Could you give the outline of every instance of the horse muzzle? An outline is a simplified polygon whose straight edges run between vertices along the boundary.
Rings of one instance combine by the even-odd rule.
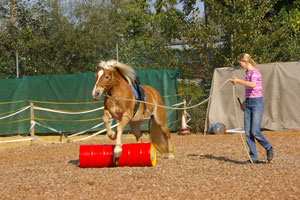
[[[101,97],[104,91],[104,89],[102,88],[97,88],[93,90],[92,95],[95,100],[100,100]]]

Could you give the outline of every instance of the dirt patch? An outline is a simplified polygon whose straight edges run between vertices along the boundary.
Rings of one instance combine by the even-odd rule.
[[[206,136],[193,134],[188,136],[182,136],[172,135],[172,141],[176,151],[176,158],[172,160],[165,159],[158,154],[156,167],[126,167],[104,168],[89,168],[85,169],[77,167],[80,144],[114,144],[103,136],[86,141],[75,143],[47,143],[46,147],[35,141],[33,145],[28,145],[10,148],[0,148],[0,199],[39,199],[155,199],[291,199],[300,199],[300,156],[299,151],[300,131],[287,131],[285,132],[263,132],[273,146],[275,155],[272,163],[248,165],[242,163],[248,159],[239,134],[217,135],[210,135]],[[135,143],[134,138],[126,135],[123,139],[123,143]],[[260,159],[264,159],[265,151],[258,147]],[[145,137],[144,142],[148,142],[148,137]]]

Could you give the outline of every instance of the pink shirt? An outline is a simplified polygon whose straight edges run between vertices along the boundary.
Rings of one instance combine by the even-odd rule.
[[[255,83],[256,87],[255,88],[247,87],[246,85],[245,90],[245,97],[248,98],[253,98],[262,97],[262,80],[260,71],[256,68],[252,70],[247,70],[246,74],[245,81],[247,81]]]

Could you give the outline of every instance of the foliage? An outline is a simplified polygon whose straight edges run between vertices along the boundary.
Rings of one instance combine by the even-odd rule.
[[[34,2],[21,0],[16,1],[14,17],[15,21],[10,20],[12,1],[4,0],[0,8],[1,26],[1,50],[0,61],[2,78],[14,77],[15,71],[15,57],[17,52],[19,56],[20,70],[20,76],[59,73],[73,73],[87,71],[94,71],[100,60],[116,59],[116,45],[118,45],[118,55],[120,60],[137,68],[152,68],[177,67],[184,74],[200,74],[204,77],[211,77],[214,68],[234,65],[235,57],[242,52],[251,53],[257,62],[294,61],[299,60],[299,1],[265,0],[242,1],[224,0],[205,0],[206,18],[199,17],[199,11],[195,6],[196,1],[177,0],[127,0],[123,1],[113,0],[106,1],[102,0],[88,1],[39,0]],[[169,48],[175,39],[184,39],[193,49],[180,51]],[[182,3],[183,9],[179,10],[176,6],[178,2]],[[191,60],[196,60],[196,64],[192,64]]]
[[[299,61],[300,59],[300,21],[300,1],[294,1],[289,4],[285,4],[279,11],[277,16],[274,21],[274,28],[271,30],[273,34],[274,42],[273,40],[274,49],[277,49],[275,59],[278,61]]]
[[[274,9],[280,1],[259,0],[247,1],[219,0],[205,0],[207,14],[206,19],[198,18],[196,12],[189,22],[186,29],[185,36],[186,41],[192,46],[196,48],[203,59],[203,63],[206,67],[204,68],[215,67],[233,66],[237,55],[244,52],[251,54],[258,63],[263,63],[281,61],[295,61],[299,60],[299,44],[297,27],[299,27],[299,11],[298,6],[287,6],[278,10]],[[300,1],[293,1],[292,4],[299,5],[295,3]]]
[[[175,6],[177,1],[171,0],[158,0],[153,4],[154,10],[151,9],[150,1],[130,1],[130,3],[125,6],[126,14],[126,27],[124,35],[125,40],[122,44],[120,53],[123,60],[124,57],[124,62],[131,64],[139,68],[146,68],[150,67],[159,68],[173,68],[178,65],[178,61],[176,60],[176,56],[169,47],[171,45],[172,39],[178,38],[183,21],[184,16]]]
[[[89,2],[85,1],[75,1],[68,2],[60,0],[40,0],[35,3],[28,5],[26,1],[16,1],[15,21],[10,21],[8,13],[10,13],[11,1],[5,0],[6,6],[2,6],[0,10],[1,14],[1,18],[6,20],[4,24],[1,24],[1,36],[2,40],[0,60],[3,72],[1,78],[14,77],[15,61],[16,51],[19,55],[20,71],[20,76],[32,75],[51,74],[56,73],[60,74],[81,72],[88,71],[94,71],[97,65],[100,60],[116,59],[116,45],[118,45],[119,55],[120,61],[130,64],[138,68],[153,68],[176,67],[178,63],[176,56],[169,47],[173,38],[179,37],[179,32],[184,16],[182,12],[175,8],[176,1],[172,0],[167,0],[156,1],[152,10],[152,1],[142,1],[128,0],[124,1],[112,0],[108,1],[98,0]]]

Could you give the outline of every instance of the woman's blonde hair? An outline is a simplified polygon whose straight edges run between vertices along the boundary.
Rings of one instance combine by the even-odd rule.
[[[249,62],[252,66],[256,68],[256,63],[255,62],[250,55],[246,53],[241,53],[243,54],[240,54],[237,58],[238,61]]]

